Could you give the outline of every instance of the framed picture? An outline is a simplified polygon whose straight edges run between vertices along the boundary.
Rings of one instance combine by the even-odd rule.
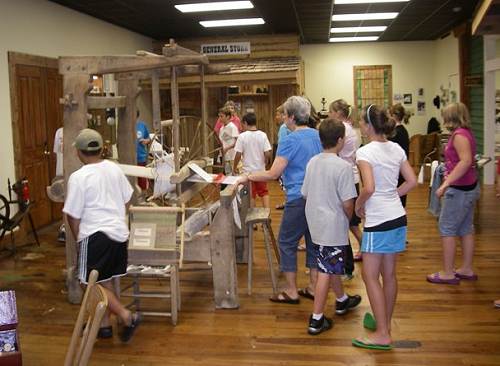
[[[403,96],[403,100],[404,104],[412,104],[412,94],[410,93],[408,94],[404,94]]]

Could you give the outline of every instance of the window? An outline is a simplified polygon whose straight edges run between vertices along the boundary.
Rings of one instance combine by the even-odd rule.
[[[353,72],[354,78],[354,100],[358,113],[364,107],[370,104],[374,104],[381,105],[388,108],[392,102],[392,65],[375,65],[373,66],[354,66]]]

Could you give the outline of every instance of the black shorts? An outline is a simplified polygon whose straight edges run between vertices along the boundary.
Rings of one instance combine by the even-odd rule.
[[[350,247],[349,245],[339,246],[322,246],[314,244],[314,248],[317,255],[318,272],[334,275],[352,274],[352,270],[350,270],[353,266],[352,254],[348,254]]]
[[[351,218],[349,224],[350,227],[354,226],[358,226],[361,222],[361,220],[356,214],[354,210]],[[357,183],[356,182],[355,186],[358,197],[359,195],[359,184]],[[354,200],[354,206],[356,202],[356,197]]]
[[[127,248],[127,241],[123,242],[118,242],[110,238],[104,232],[97,232],[80,241],[79,264],[79,279],[81,283],[87,284],[89,275],[92,270],[96,269],[99,273],[97,282],[107,281],[115,277],[126,275],[128,255]]]

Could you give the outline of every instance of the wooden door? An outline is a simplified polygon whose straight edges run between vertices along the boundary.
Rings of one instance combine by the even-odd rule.
[[[56,130],[63,125],[63,110],[62,106],[59,102],[59,98],[63,96],[62,76],[59,74],[57,69],[51,68],[44,68],[46,75],[46,90],[45,94],[46,98],[46,120],[48,144],[49,158],[49,176],[50,182],[55,177],[56,169],[56,156],[54,152],[54,138]],[[52,221],[57,220],[62,218],[62,210],[63,204],[51,202]]]
[[[15,97],[15,116],[13,124],[15,139],[15,156],[17,178],[28,177],[31,197],[35,203],[32,213],[36,228],[46,225],[61,217],[61,205],[55,205],[47,198],[46,189],[55,173],[55,157],[52,151],[55,130],[62,125],[62,109],[59,104],[59,98],[62,94],[62,81],[56,68],[32,65],[15,64],[14,68],[15,78],[14,89]]]

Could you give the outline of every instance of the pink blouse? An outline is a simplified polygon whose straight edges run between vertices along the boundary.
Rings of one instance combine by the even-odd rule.
[[[472,161],[471,165],[464,175],[452,182],[450,181],[451,185],[460,186],[473,185],[477,180],[477,175],[474,162],[475,157],[476,153],[476,142],[470,130],[465,128],[457,128],[452,134],[449,139],[444,152],[445,159],[446,175],[450,174],[460,160],[459,156],[453,144],[454,137],[457,135],[460,135],[466,138],[469,142],[471,149],[471,153]]]

